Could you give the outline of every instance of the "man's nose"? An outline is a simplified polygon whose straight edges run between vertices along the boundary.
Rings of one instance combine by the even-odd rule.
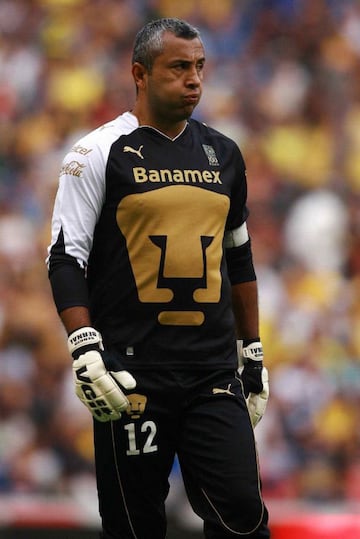
[[[186,81],[189,86],[196,87],[200,86],[200,85],[202,81],[201,76],[199,72],[195,66],[191,69],[190,69],[188,74],[187,81]]]

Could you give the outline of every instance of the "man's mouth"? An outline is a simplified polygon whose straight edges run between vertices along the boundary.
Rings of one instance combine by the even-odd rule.
[[[200,97],[200,94],[196,93],[197,94],[189,94],[185,96],[184,97],[184,102],[187,104],[194,104],[198,102]]]

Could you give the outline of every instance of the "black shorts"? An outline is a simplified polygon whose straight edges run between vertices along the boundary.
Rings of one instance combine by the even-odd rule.
[[[94,422],[96,473],[104,539],[164,539],[166,535],[165,501],[169,490],[168,478],[177,454],[189,502],[197,514],[203,519],[205,538],[212,539],[241,537],[252,538],[268,538],[267,513],[261,495],[255,440],[240,381],[233,370],[215,372],[153,371],[137,371],[133,373],[137,381],[137,388],[129,396],[130,405],[119,421],[106,423]]]

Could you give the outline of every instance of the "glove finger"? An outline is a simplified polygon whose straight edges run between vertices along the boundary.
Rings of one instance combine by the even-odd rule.
[[[247,403],[250,417],[252,425],[255,429],[255,427],[261,419],[265,411],[266,401],[262,400],[259,395],[255,394],[250,394],[249,398],[247,399]]]
[[[269,397],[270,390],[269,385],[269,378],[268,371],[266,367],[263,367],[262,374],[263,391],[260,394],[261,398],[266,400],[266,403]]]
[[[268,371],[266,367],[263,367],[262,372],[262,380],[263,384],[267,383],[269,382],[269,378]]]
[[[127,408],[128,402],[127,398],[119,386],[117,382],[110,373],[105,374],[105,375],[98,379],[96,384],[98,389],[100,390],[100,394],[105,398],[110,407],[116,411],[120,412]]]
[[[263,391],[259,394],[255,394],[251,393],[250,394],[247,400],[247,404],[251,421],[254,428],[262,418],[264,414],[266,409],[269,396],[269,386],[268,382],[265,382]]]
[[[106,398],[98,391],[94,392],[94,387],[86,389],[83,385],[79,384],[75,384],[75,392],[77,396],[80,400],[88,409],[95,418],[101,422],[105,422],[118,419],[121,417],[121,413],[113,408]]]
[[[136,386],[136,381],[132,375],[128,372],[128,371],[125,370],[121,371],[116,371],[118,372],[111,371],[109,374],[114,378],[116,382],[126,389],[131,390],[129,389],[134,389]]]

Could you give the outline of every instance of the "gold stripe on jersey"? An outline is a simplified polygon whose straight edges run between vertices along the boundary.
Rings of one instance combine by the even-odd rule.
[[[205,319],[204,313],[200,311],[163,311],[159,313],[158,318],[159,323],[163,325],[174,325],[181,326],[179,325],[188,326],[198,326],[202,325]]]

